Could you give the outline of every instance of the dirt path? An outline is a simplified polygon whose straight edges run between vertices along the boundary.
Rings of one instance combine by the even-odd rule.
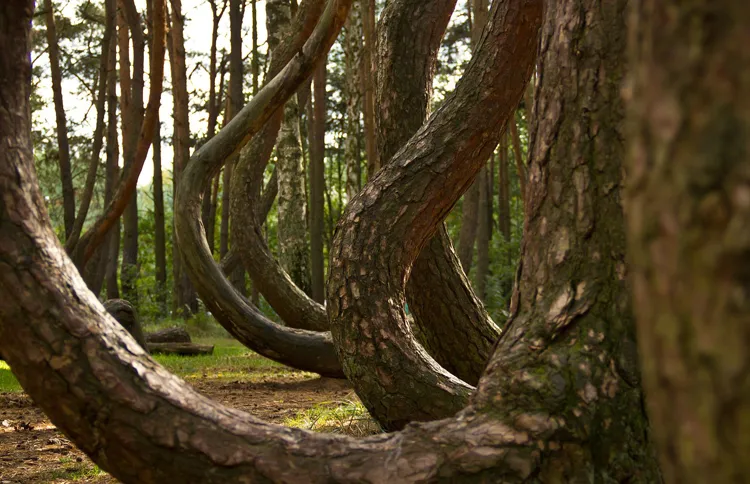
[[[101,471],[60,432],[49,421],[39,408],[23,393],[0,393],[0,484],[51,483],[115,483],[119,481]],[[342,402],[357,401],[347,381],[313,377],[307,373],[297,373],[286,370],[276,372],[265,370],[263,375],[255,381],[228,381],[204,376],[188,381],[201,393],[223,404],[246,411],[268,421],[281,424],[305,411],[317,406],[336,406]]]

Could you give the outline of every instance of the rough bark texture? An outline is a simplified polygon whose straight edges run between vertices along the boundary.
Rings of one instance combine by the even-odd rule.
[[[426,3],[412,0],[400,0],[390,3],[384,8],[378,30],[377,53],[376,119],[378,130],[378,151],[383,160],[390,160],[427,119],[432,89],[432,82],[439,45],[456,1],[446,0]],[[486,364],[499,333],[492,323],[478,298],[474,295],[453,251],[447,232],[441,227],[438,234],[423,248],[422,253],[413,266],[407,285],[407,300],[420,341],[430,355],[449,371],[470,384],[476,384]]]
[[[68,137],[67,123],[62,92],[62,76],[59,57],[59,49],[56,30],[52,0],[44,0],[44,4],[46,24],[46,33],[51,74],[53,96],[56,118],[56,131],[58,143],[58,159],[62,186],[65,239],[71,236],[75,219],[75,202]]]
[[[629,227],[629,256],[648,409],[666,483],[745,482],[750,475],[750,372],[750,342],[748,276],[750,245],[750,68],[750,7],[746,2],[718,1],[689,4],[672,0],[631,2],[631,45],[630,138],[626,210]]]
[[[276,145],[276,169],[278,173],[278,195],[277,200],[278,214],[277,231],[279,250],[279,262],[294,283],[304,292],[309,294],[311,289],[310,270],[310,254],[307,239],[307,208],[305,192],[306,179],[303,172],[303,166],[300,124],[301,111],[297,96],[292,96],[284,108],[283,118]],[[267,25],[270,38],[269,45],[272,49],[280,44],[281,40],[291,35],[291,9],[289,0],[266,0]]]
[[[346,193],[349,200],[361,190],[361,149],[360,145],[361,133],[362,90],[363,85],[361,73],[363,50],[363,25],[361,1],[354,1],[345,28],[343,41],[345,61],[344,69],[346,78],[344,97],[346,101],[346,133],[344,143],[344,157],[346,161]]]
[[[596,413],[608,401],[624,401],[638,391],[626,384],[599,388],[598,375],[588,375],[575,359],[553,359],[553,354],[577,355],[599,345],[614,343],[611,325],[600,327],[589,317],[570,322],[573,327],[533,325],[531,334],[503,338],[470,406],[453,419],[409,426],[402,432],[356,440],[349,437],[319,434],[267,424],[245,413],[210,402],[152,361],[125,333],[87,290],[50,230],[33,171],[28,103],[30,66],[26,41],[30,36],[31,1],[12,0],[0,4],[0,44],[15,47],[0,50],[0,160],[0,186],[3,196],[0,206],[0,339],[4,355],[26,390],[64,432],[100,466],[125,483],[342,482],[501,482],[513,483],[597,482],[659,482],[642,433],[631,433],[620,426],[629,413],[641,411],[639,405],[624,407],[624,414]],[[554,159],[540,165],[543,177],[532,177],[530,188],[555,182],[554,176],[561,173]],[[585,337],[573,349],[567,342],[571,328]],[[528,360],[549,363],[542,368],[525,366]],[[511,10],[527,4],[522,1],[508,1]],[[612,266],[613,262],[605,257],[593,262]],[[555,374],[576,373],[561,381]],[[530,345],[537,338],[545,348]],[[596,331],[605,332],[601,341]]]
[[[175,226],[184,262],[198,291],[216,319],[241,342],[259,353],[288,365],[331,376],[341,376],[341,370],[329,336],[282,327],[268,320],[229,285],[208,250],[200,220],[200,194],[228,158],[239,151],[253,136],[258,134],[269,119],[299,88],[312,74],[317,62],[323,59],[344,22],[351,0],[331,0],[311,35],[307,22],[310,12],[305,13],[301,28],[294,31],[296,35],[290,41],[291,46],[298,40],[309,37],[301,49],[292,50],[291,59],[284,69],[275,77],[211,140],[194,153],[182,177],[175,212]],[[314,25],[318,15],[312,15]],[[304,2],[298,9],[303,12]],[[314,2],[306,7],[316,6]]]
[[[106,176],[105,183],[105,207],[110,203],[114,195],[119,176],[119,152],[117,107],[118,103],[117,94],[117,39],[113,34],[110,44],[110,49],[108,71],[107,112]],[[120,228],[119,221],[111,229],[102,248],[103,253],[102,257],[105,261],[105,273],[106,295],[107,299],[116,299],[120,297],[118,271]]]
[[[508,119],[520,100],[531,70],[536,51],[541,11],[540,2],[498,3],[493,6],[490,22],[461,81],[445,103],[380,172],[349,204],[341,220],[332,245],[327,304],[331,330],[344,371],[370,413],[387,429],[396,429],[413,420],[428,420],[451,415],[465,405],[471,388],[438,365],[415,340],[404,313],[405,285],[411,267],[421,250],[491,154]]]
[[[368,179],[372,179],[381,167],[381,161],[377,152],[375,114],[375,78],[373,61],[375,46],[375,0],[359,0],[362,6],[363,28],[365,45],[362,56],[361,75],[364,96],[363,101],[363,111]]]
[[[325,330],[329,326],[323,305],[317,303],[294,284],[289,276],[271,254],[266,244],[262,231],[262,221],[258,218],[256,210],[265,168],[281,123],[280,112],[275,114],[242,152],[236,167],[232,199],[236,205],[233,209],[234,215],[243,222],[233,225],[233,236],[245,266],[252,277],[254,284],[288,327],[313,330]],[[305,38],[304,32],[310,32],[321,13],[323,2],[319,0],[311,0],[300,5],[292,32],[298,34],[285,41],[272,35],[269,39],[272,54],[269,69],[269,78],[279,72],[298,50]],[[278,5],[271,2],[268,6]]]
[[[173,212],[181,186],[180,179],[190,159],[189,146],[190,141],[189,118],[189,102],[187,88],[187,76],[184,41],[184,18],[181,11],[181,0],[171,0],[171,27],[169,39],[169,57],[172,76],[173,106],[173,151],[174,155],[173,168],[174,177],[173,188]],[[197,296],[185,270],[180,253],[179,242],[173,233],[173,278],[174,282],[173,309],[177,316],[186,318],[197,312],[198,308]]]

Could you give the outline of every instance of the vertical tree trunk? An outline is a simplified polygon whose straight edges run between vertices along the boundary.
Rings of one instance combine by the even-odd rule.
[[[124,170],[130,170],[133,164],[138,140],[139,130],[143,117],[143,94],[144,82],[143,78],[144,66],[145,44],[139,15],[132,0],[120,0],[122,12],[122,22],[120,26],[120,61],[121,97],[126,89],[130,88],[130,96],[125,102],[121,99],[122,132],[123,146]],[[124,298],[136,305],[137,301],[136,283],[138,276],[138,209],[136,189],[123,214],[122,253],[121,286]],[[132,79],[130,77],[130,63],[128,31],[132,37],[133,43]]]
[[[117,40],[114,35],[110,41],[110,50],[108,64],[107,117],[106,171],[105,188],[105,207],[109,204],[114,195],[116,186],[119,179],[119,153],[117,103]],[[120,238],[120,225],[119,220],[110,231],[101,249],[106,260],[105,273],[106,295],[108,299],[116,299],[120,297],[119,289],[118,270]]]
[[[324,236],[324,194],[326,187],[324,174],[325,168],[326,97],[326,63],[324,62],[315,70],[313,97],[314,105],[312,126],[314,130],[311,145],[311,153],[309,174],[310,178],[310,240],[311,262],[311,293],[312,299],[319,303],[323,303],[325,299]]]
[[[489,273],[489,246],[491,227],[489,218],[489,206],[488,201],[491,200],[489,192],[488,173],[489,169],[486,165],[480,172],[476,182],[479,186],[478,220],[477,237],[477,269],[476,274],[477,294],[481,301],[485,301],[487,297],[487,280]]]
[[[748,288],[750,261],[750,169],[750,55],[746,47],[750,41],[750,4],[725,0],[693,3],[670,0],[630,2],[631,56],[630,116],[627,215],[629,226],[629,257],[648,409],[666,483],[746,482],[750,474],[750,387],[748,378],[750,365],[750,296]]]
[[[498,223],[500,231],[506,242],[510,242],[511,238],[511,221],[510,198],[510,185],[509,166],[507,140],[507,134],[501,138],[498,150]]]
[[[185,60],[184,33],[184,19],[181,9],[181,0],[171,0],[171,27],[169,39],[169,50],[173,89],[173,113],[174,125],[173,142],[174,156],[173,169],[174,175],[173,192],[173,203],[179,191],[179,180],[189,160],[189,145],[190,141],[189,118],[189,108],[187,86],[187,76]],[[174,284],[173,310],[181,317],[186,317],[198,311],[197,297],[185,271],[180,256],[177,239],[173,236],[173,262]]]
[[[525,198],[528,175],[524,162],[520,144],[520,137],[518,132],[516,120],[514,116],[510,124],[510,136],[512,144],[515,163],[519,180],[520,194],[522,205],[525,206],[526,202]]]
[[[167,295],[167,277],[165,221],[163,188],[161,154],[161,140],[160,123],[157,123],[153,142],[153,163],[154,167],[153,184],[154,210],[154,234],[155,276],[157,287],[157,299],[161,308],[162,314],[166,315],[168,310]]]
[[[364,118],[365,142],[367,161],[368,180],[373,178],[382,165],[377,152],[375,117],[375,73],[373,61],[375,46],[375,0],[360,0],[362,8],[362,21],[365,44],[363,50],[361,67],[364,98],[363,110]]]
[[[465,274],[469,274],[472,266],[474,250],[480,218],[480,184],[478,178],[471,186],[465,194],[462,203],[461,222],[458,245],[458,256]],[[487,21],[488,0],[472,0],[466,3],[470,10],[471,38],[471,46],[475,49]]]
[[[362,40],[363,34],[361,1],[354,1],[345,28],[344,36],[345,74],[346,80],[344,96],[346,100],[346,131],[344,157],[346,161],[347,173],[346,193],[350,201],[361,188],[361,166],[360,133],[360,116],[362,100],[362,88],[364,84],[361,78],[364,73],[362,67],[363,51]]]
[[[46,24],[46,31],[50,64],[53,95],[56,117],[56,129],[58,144],[58,157],[62,186],[65,239],[70,238],[75,220],[75,200],[71,167],[66,117],[62,92],[62,75],[60,66],[59,51],[52,0],[44,0]]]

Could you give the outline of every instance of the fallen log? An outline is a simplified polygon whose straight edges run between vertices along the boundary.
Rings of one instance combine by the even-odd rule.
[[[169,327],[171,328],[162,329],[152,333],[147,333],[145,337],[147,343],[191,343],[192,341],[190,335],[184,328],[178,327]]]
[[[209,355],[213,353],[214,349],[214,345],[208,345],[189,343],[147,343],[147,347],[150,353],[155,354],[153,353],[171,354],[187,356],[204,355]]]

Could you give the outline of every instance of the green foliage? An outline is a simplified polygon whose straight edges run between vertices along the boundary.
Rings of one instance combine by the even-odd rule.
[[[4,361],[0,360],[0,393],[11,392],[21,392],[22,388],[12,373],[8,364]]]
[[[298,413],[294,416],[285,420],[283,425],[320,432],[344,434],[359,437],[363,437],[383,432],[382,428],[369,414],[366,408],[352,394],[352,398],[341,401],[324,402],[304,411]]]

